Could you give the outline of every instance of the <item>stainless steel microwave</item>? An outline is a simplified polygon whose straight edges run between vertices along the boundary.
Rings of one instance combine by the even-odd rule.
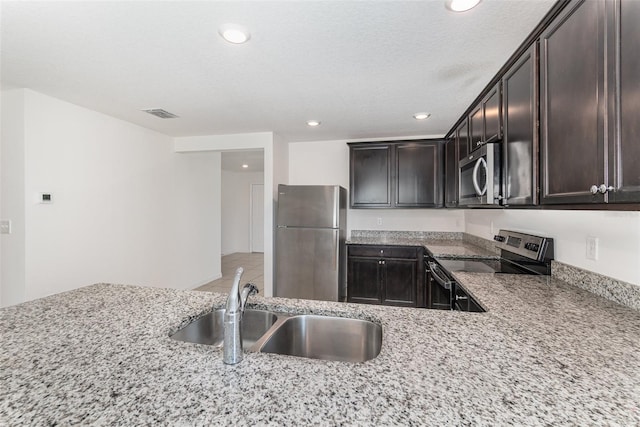
[[[479,147],[470,153],[465,159],[461,159],[459,165],[459,205],[464,206],[495,206],[500,205],[502,199],[501,190],[501,169],[500,142],[487,143]]]

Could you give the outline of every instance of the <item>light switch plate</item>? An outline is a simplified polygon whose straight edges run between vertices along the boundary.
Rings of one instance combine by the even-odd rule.
[[[0,234],[11,234],[11,220],[0,220]]]

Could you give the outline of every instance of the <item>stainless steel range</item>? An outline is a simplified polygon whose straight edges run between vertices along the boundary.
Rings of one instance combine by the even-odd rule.
[[[451,273],[459,272],[551,275],[551,261],[554,257],[554,243],[552,238],[538,236],[507,230],[501,230],[494,238],[501,253],[498,259],[461,258],[436,259],[430,254],[425,257],[425,266],[427,274],[428,299],[427,304],[429,308],[470,311],[484,311],[480,305],[456,282]]]

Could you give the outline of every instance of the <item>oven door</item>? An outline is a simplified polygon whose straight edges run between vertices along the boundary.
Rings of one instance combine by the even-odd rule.
[[[427,304],[428,308],[434,309],[451,310],[452,308],[453,289],[455,285],[451,278],[446,273],[435,261],[427,261],[427,288],[428,300]]]
[[[502,198],[500,195],[501,190],[500,175],[499,144],[494,143],[490,143],[482,146],[470,153],[468,157],[460,161],[459,172],[459,200],[461,205],[471,206],[486,205],[498,205]]]

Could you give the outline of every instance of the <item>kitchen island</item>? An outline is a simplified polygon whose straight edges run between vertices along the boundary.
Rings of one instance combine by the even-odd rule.
[[[383,343],[379,357],[364,363],[333,362],[270,354],[248,353],[239,365],[223,365],[221,349],[171,340],[168,336],[197,317],[224,303],[226,295],[110,284],[98,284],[0,310],[2,345],[0,352],[0,425],[208,425],[215,424],[352,425],[426,424],[437,425],[640,425],[640,314],[555,279],[544,277],[459,273],[458,278],[488,310],[486,314],[257,297],[250,297],[250,307],[301,313],[327,314],[367,319],[383,325]]]

